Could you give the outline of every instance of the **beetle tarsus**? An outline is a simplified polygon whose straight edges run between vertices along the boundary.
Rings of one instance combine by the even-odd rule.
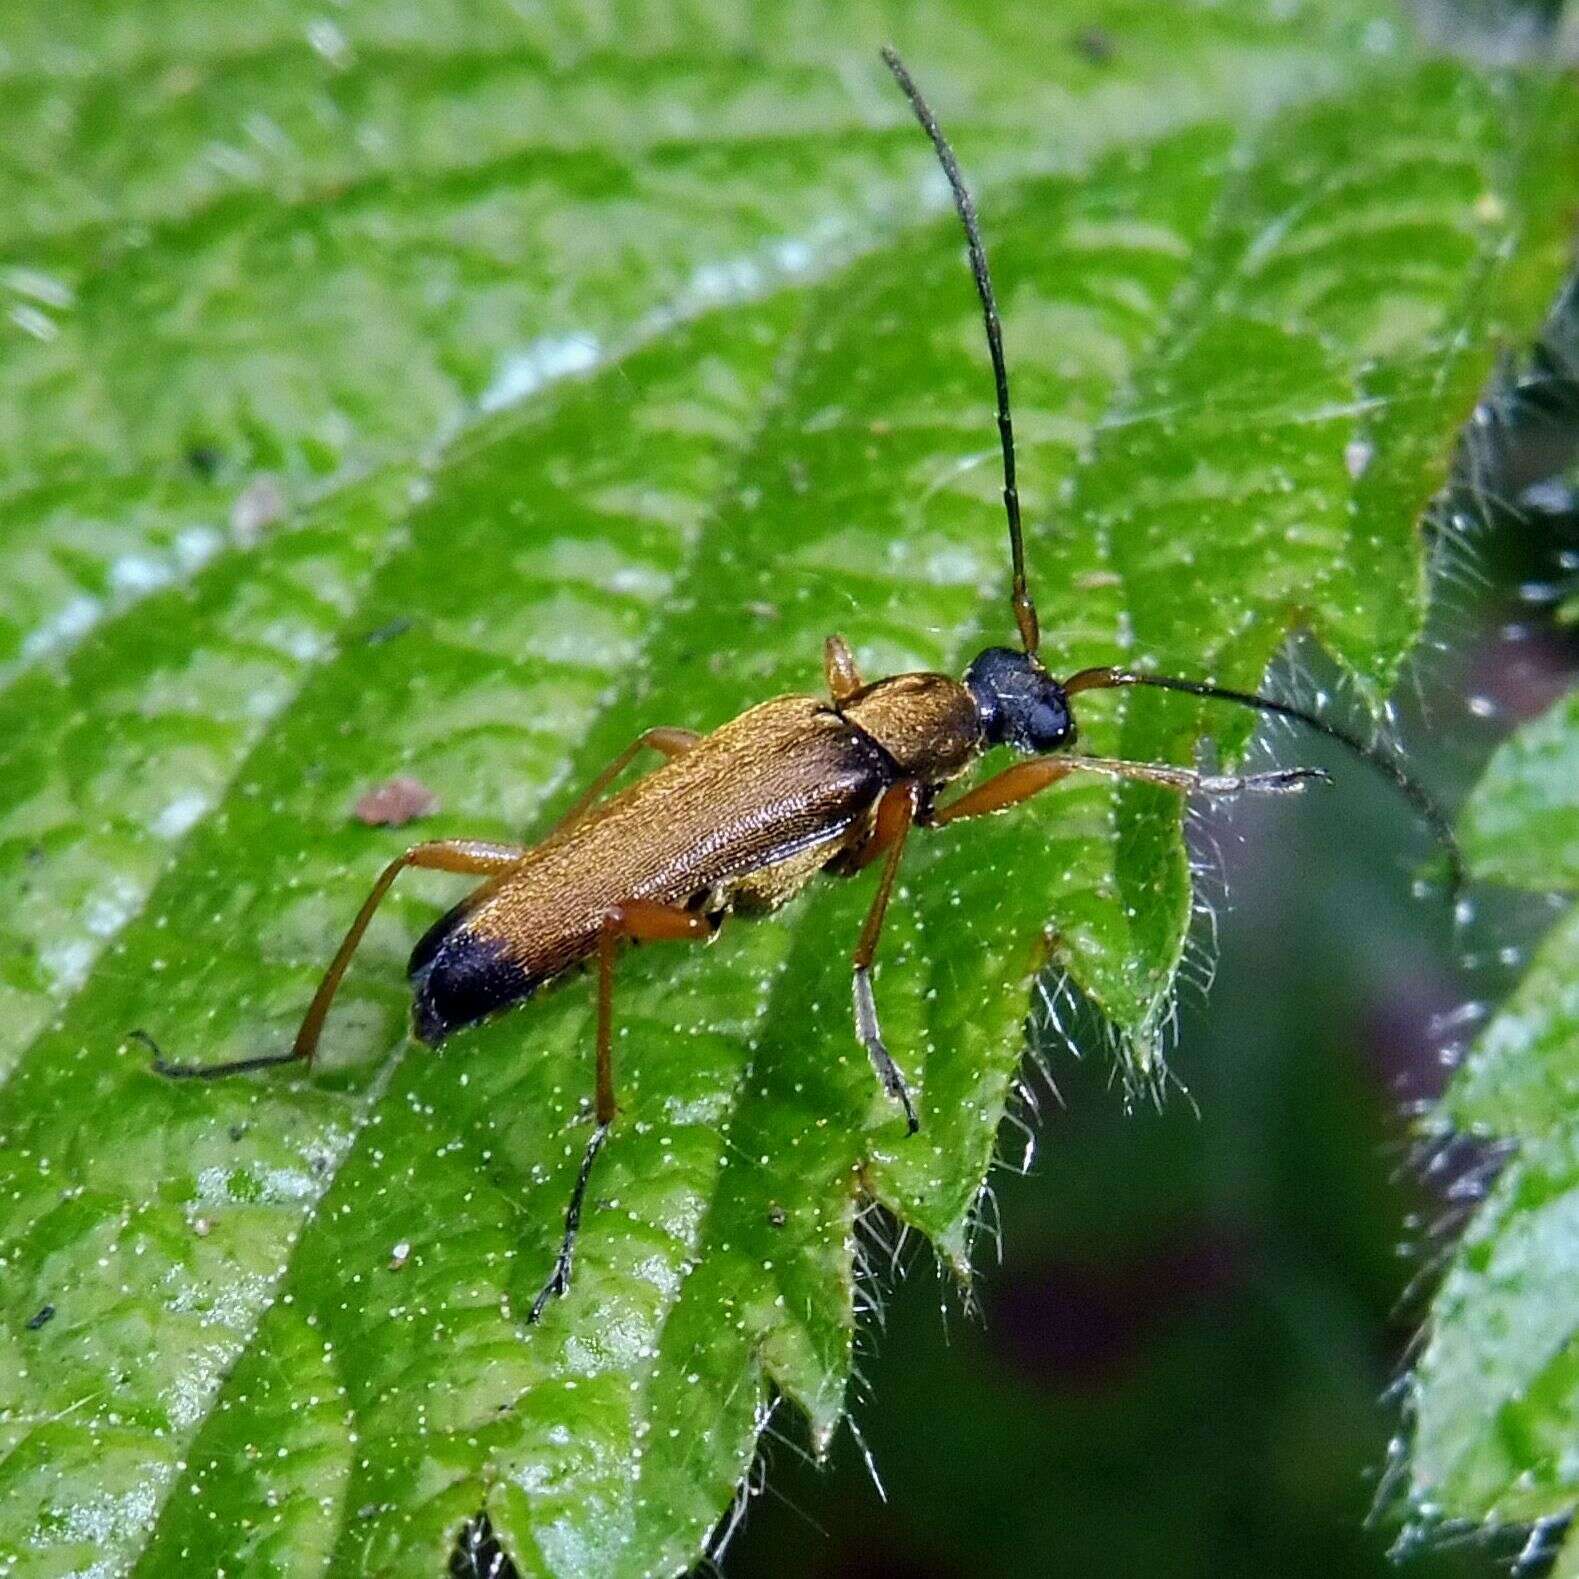
[[[528,1324],[537,1324],[550,1300],[566,1293],[570,1286],[575,1245],[579,1230],[582,1208],[593,1164],[608,1135],[612,1121],[598,1123],[586,1147],[566,1215],[563,1239],[551,1275],[535,1299],[527,1318]]]
[[[157,1042],[144,1030],[134,1029],[126,1033],[126,1040],[139,1042],[148,1048],[152,1055],[151,1068],[158,1075],[172,1079],[215,1079],[301,1061],[301,1055],[293,1050],[283,1054],[260,1055],[211,1065],[175,1063],[167,1060]]]
[[[857,1036],[865,1049],[888,1096],[902,1105],[906,1116],[908,1133],[914,1135],[919,1129],[920,1123],[904,1078],[883,1040],[876,1010],[869,970],[863,966],[856,966],[853,979],[853,994]]]
[[[1232,796],[1243,792],[1281,794],[1302,793],[1308,782],[1331,784],[1331,777],[1325,770],[1312,768],[1296,768],[1243,775],[1202,775],[1198,786],[1201,792],[1210,795]]]

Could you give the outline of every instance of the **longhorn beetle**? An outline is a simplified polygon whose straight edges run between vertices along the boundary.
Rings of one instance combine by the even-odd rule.
[[[1011,808],[1074,772],[1094,773],[1222,797],[1248,792],[1291,792],[1327,775],[1312,769],[1209,775],[1183,767],[1072,755],[1077,731],[1070,700],[1081,692],[1132,686],[1157,687],[1295,719],[1339,742],[1387,775],[1434,827],[1458,873],[1457,851],[1442,813],[1394,759],[1340,727],[1278,700],[1200,682],[1102,665],[1056,680],[1038,661],[1039,625],[1026,577],[1007,376],[999,320],[973,202],[948,141],[897,54],[882,53],[943,166],[964,231],[994,375],[1012,574],[1011,605],[1022,645],[981,651],[959,680],[937,673],[908,673],[866,683],[842,637],[829,636],[823,653],[829,699],[791,694],[761,703],[706,736],[672,726],[648,729],[604,769],[541,842],[529,848],[456,838],[415,845],[382,871],[322,979],[289,1052],[209,1066],[166,1063],[155,1051],[155,1067],[166,1076],[207,1078],[313,1059],[332,999],[374,913],[400,871],[411,866],[481,877],[481,885],[427,930],[409,958],[415,1036],[430,1046],[594,960],[597,968],[595,1123],[578,1171],[553,1271],[529,1313],[533,1322],[567,1286],[588,1179],[617,1114],[612,1059],[614,969],[622,940],[708,940],[731,913],[760,914],[784,904],[821,872],[848,877],[880,861],[876,890],[853,952],[853,1027],[884,1089],[903,1108],[912,1134],[919,1123],[907,1085],[882,1036],[870,977],[883,923],[909,833]],[[942,805],[940,792],[997,745],[1027,757]],[[644,747],[668,759],[658,769],[604,800],[604,790]]]

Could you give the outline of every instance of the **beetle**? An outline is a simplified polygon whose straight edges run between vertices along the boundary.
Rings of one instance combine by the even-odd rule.
[[[727,917],[774,911],[821,874],[850,876],[880,862],[880,876],[852,955],[853,1026],[882,1086],[915,1132],[920,1122],[908,1086],[882,1035],[870,974],[909,834],[1009,809],[1073,773],[1090,772],[1214,796],[1297,791],[1326,774],[1306,767],[1251,774],[1208,774],[1180,766],[1077,755],[1073,698],[1086,691],[1148,685],[1298,719],[1385,772],[1432,824],[1458,870],[1451,830],[1433,802],[1394,759],[1340,727],[1280,700],[1199,681],[1101,666],[1056,679],[1038,659],[1039,623],[1026,575],[1007,374],[999,318],[973,201],[949,143],[897,53],[885,48],[885,59],[942,164],[964,232],[993,370],[1011,560],[1011,606],[1021,645],[981,651],[958,678],[922,671],[866,682],[842,636],[829,636],[823,657],[828,696],[788,695],[765,701],[705,736],[674,726],[648,729],[607,766],[541,841],[529,847],[454,838],[415,845],[389,864],[377,879],[320,982],[289,1052],[207,1066],[154,1061],[162,1074],[208,1078],[298,1061],[311,1065],[335,993],[376,910],[400,872],[411,866],[483,878],[479,887],[430,926],[410,955],[414,1035],[427,1045],[531,996],[579,967],[596,964],[595,1125],[583,1153],[552,1272],[531,1309],[532,1322],[568,1285],[588,1179],[617,1115],[612,1055],[614,974],[620,946],[627,941],[711,939]],[[945,803],[942,792],[1000,745],[1024,758]],[[610,784],[645,749],[666,758],[661,766],[605,799]]]

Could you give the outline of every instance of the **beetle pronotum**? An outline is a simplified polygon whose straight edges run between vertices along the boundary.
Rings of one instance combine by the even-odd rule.
[[[912,1133],[919,1123],[906,1082],[883,1040],[871,980],[872,965],[909,833],[1008,809],[1073,773],[1090,772],[1215,796],[1294,791],[1325,775],[1313,768],[1212,776],[1185,767],[1074,755],[1073,696],[1096,689],[1149,685],[1296,719],[1339,742],[1387,774],[1431,823],[1458,866],[1451,834],[1439,810],[1395,760],[1346,731],[1286,702],[1201,682],[1103,665],[1056,680],[1038,660],[1039,626],[1025,568],[1008,385],[999,320],[974,206],[950,146],[897,54],[882,52],[942,163],[965,234],[994,375],[1012,569],[1011,602],[1021,647],[985,649],[959,680],[937,673],[908,673],[866,683],[845,640],[830,635],[823,653],[828,699],[792,694],[761,703],[706,736],[676,727],[649,728],[599,774],[546,837],[530,848],[455,838],[416,845],[384,868],[320,982],[290,1051],[204,1067],[155,1062],[166,1076],[214,1077],[313,1058],[334,995],[374,913],[400,871],[412,866],[482,877],[482,884],[428,929],[410,956],[415,1035],[428,1044],[526,997],[586,962],[598,966],[594,1129],[583,1154],[554,1267],[530,1314],[536,1321],[550,1298],[568,1289],[579,1220],[592,1167],[616,1117],[612,1048],[614,967],[622,940],[709,939],[732,913],[763,913],[784,904],[820,872],[848,876],[881,862],[877,885],[851,959],[854,1030],[887,1094],[902,1107]],[[941,792],[997,745],[1027,757],[942,805]],[[644,747],[666,758],[664,765],[605,800],[602,793]]]

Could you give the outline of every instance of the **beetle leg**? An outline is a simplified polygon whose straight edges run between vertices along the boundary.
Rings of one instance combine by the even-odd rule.
[[[910,1134],[919,1128],[918,1117],[901,1073],[882,1038],[869,974],[910,828],[914,823],[920,799],[920,786],[912,780],[893,785],[880,801],[873,836],[859,857],[863,863],[886,851],[886,860],[853,956],[853,995],[856,1032],[886,1092],[904,1107]]]
[[[213,1065],[166,1063],[155,1048],[154,1070],[172,1078],[213,1078],[301,1060],[311,1065],[326,1016],[344,973],[371,920],[398,874],[408,866],[476,876],[497,876],[512,867],[528,852],[522,847],[475,840],[443,840],[414,845],[386,867],[373,886],[324,975],[302,1021],[290,1052],[244,1059]]]
[[[826,681],[832,699],[835,704],[843,702],[863,687],[863,682],[850,647],[842,636],[835,634],[829,636],[825,641],[824,661]]]
[[[671,760],[691,749],[701,737],[697,732],[677,727],[657,727],[646,731],[622,751],[596,776],[588,787],[553,825],[546,838],[565,832],[579,820],[607,787],[644,747],[656,750]]]
[[[830,862],[826,870],[837,876],[851,876],[858,873],[888,852],[895,840],[907,832],[912,822],[923,820],[920,815],[920,787],[907,781],[891,787],[878,800],[876,814],[863,840]],[[913,806],[908,791],[913,787],[917,792]]]
[[[1227,798],[1243,793],[1297,793],[1310,781],[1330,782],[1329,775],[1318,769],[1297,768],[1253,774],[1204,774],[1191,769],[1163,764],[1149,764],[1094,757],[1048,756],[1019,763],[984,781],[955,801],[933,813],[928,825],[940,826],[951,821],[988,814],[1013,807],[1070,774],[1082,771],[1164,785],[1186,791]]]
[[[716,929],[705,916],[680,907],[634,899],[610,909],[601,926],[598,943],[595,1128],[585,1150],[566,1214],[563,1238],[552,1273],[534,1301],[527,1318],[529,1323],[538,1322],[549,1300],[569,1290],[574,1252],[586,1191],[595,1159],[605,1142],[617,1112],[612,1071],[613,974],[618,945],[622,937],[640,941],[700,939],[710,937]]]

